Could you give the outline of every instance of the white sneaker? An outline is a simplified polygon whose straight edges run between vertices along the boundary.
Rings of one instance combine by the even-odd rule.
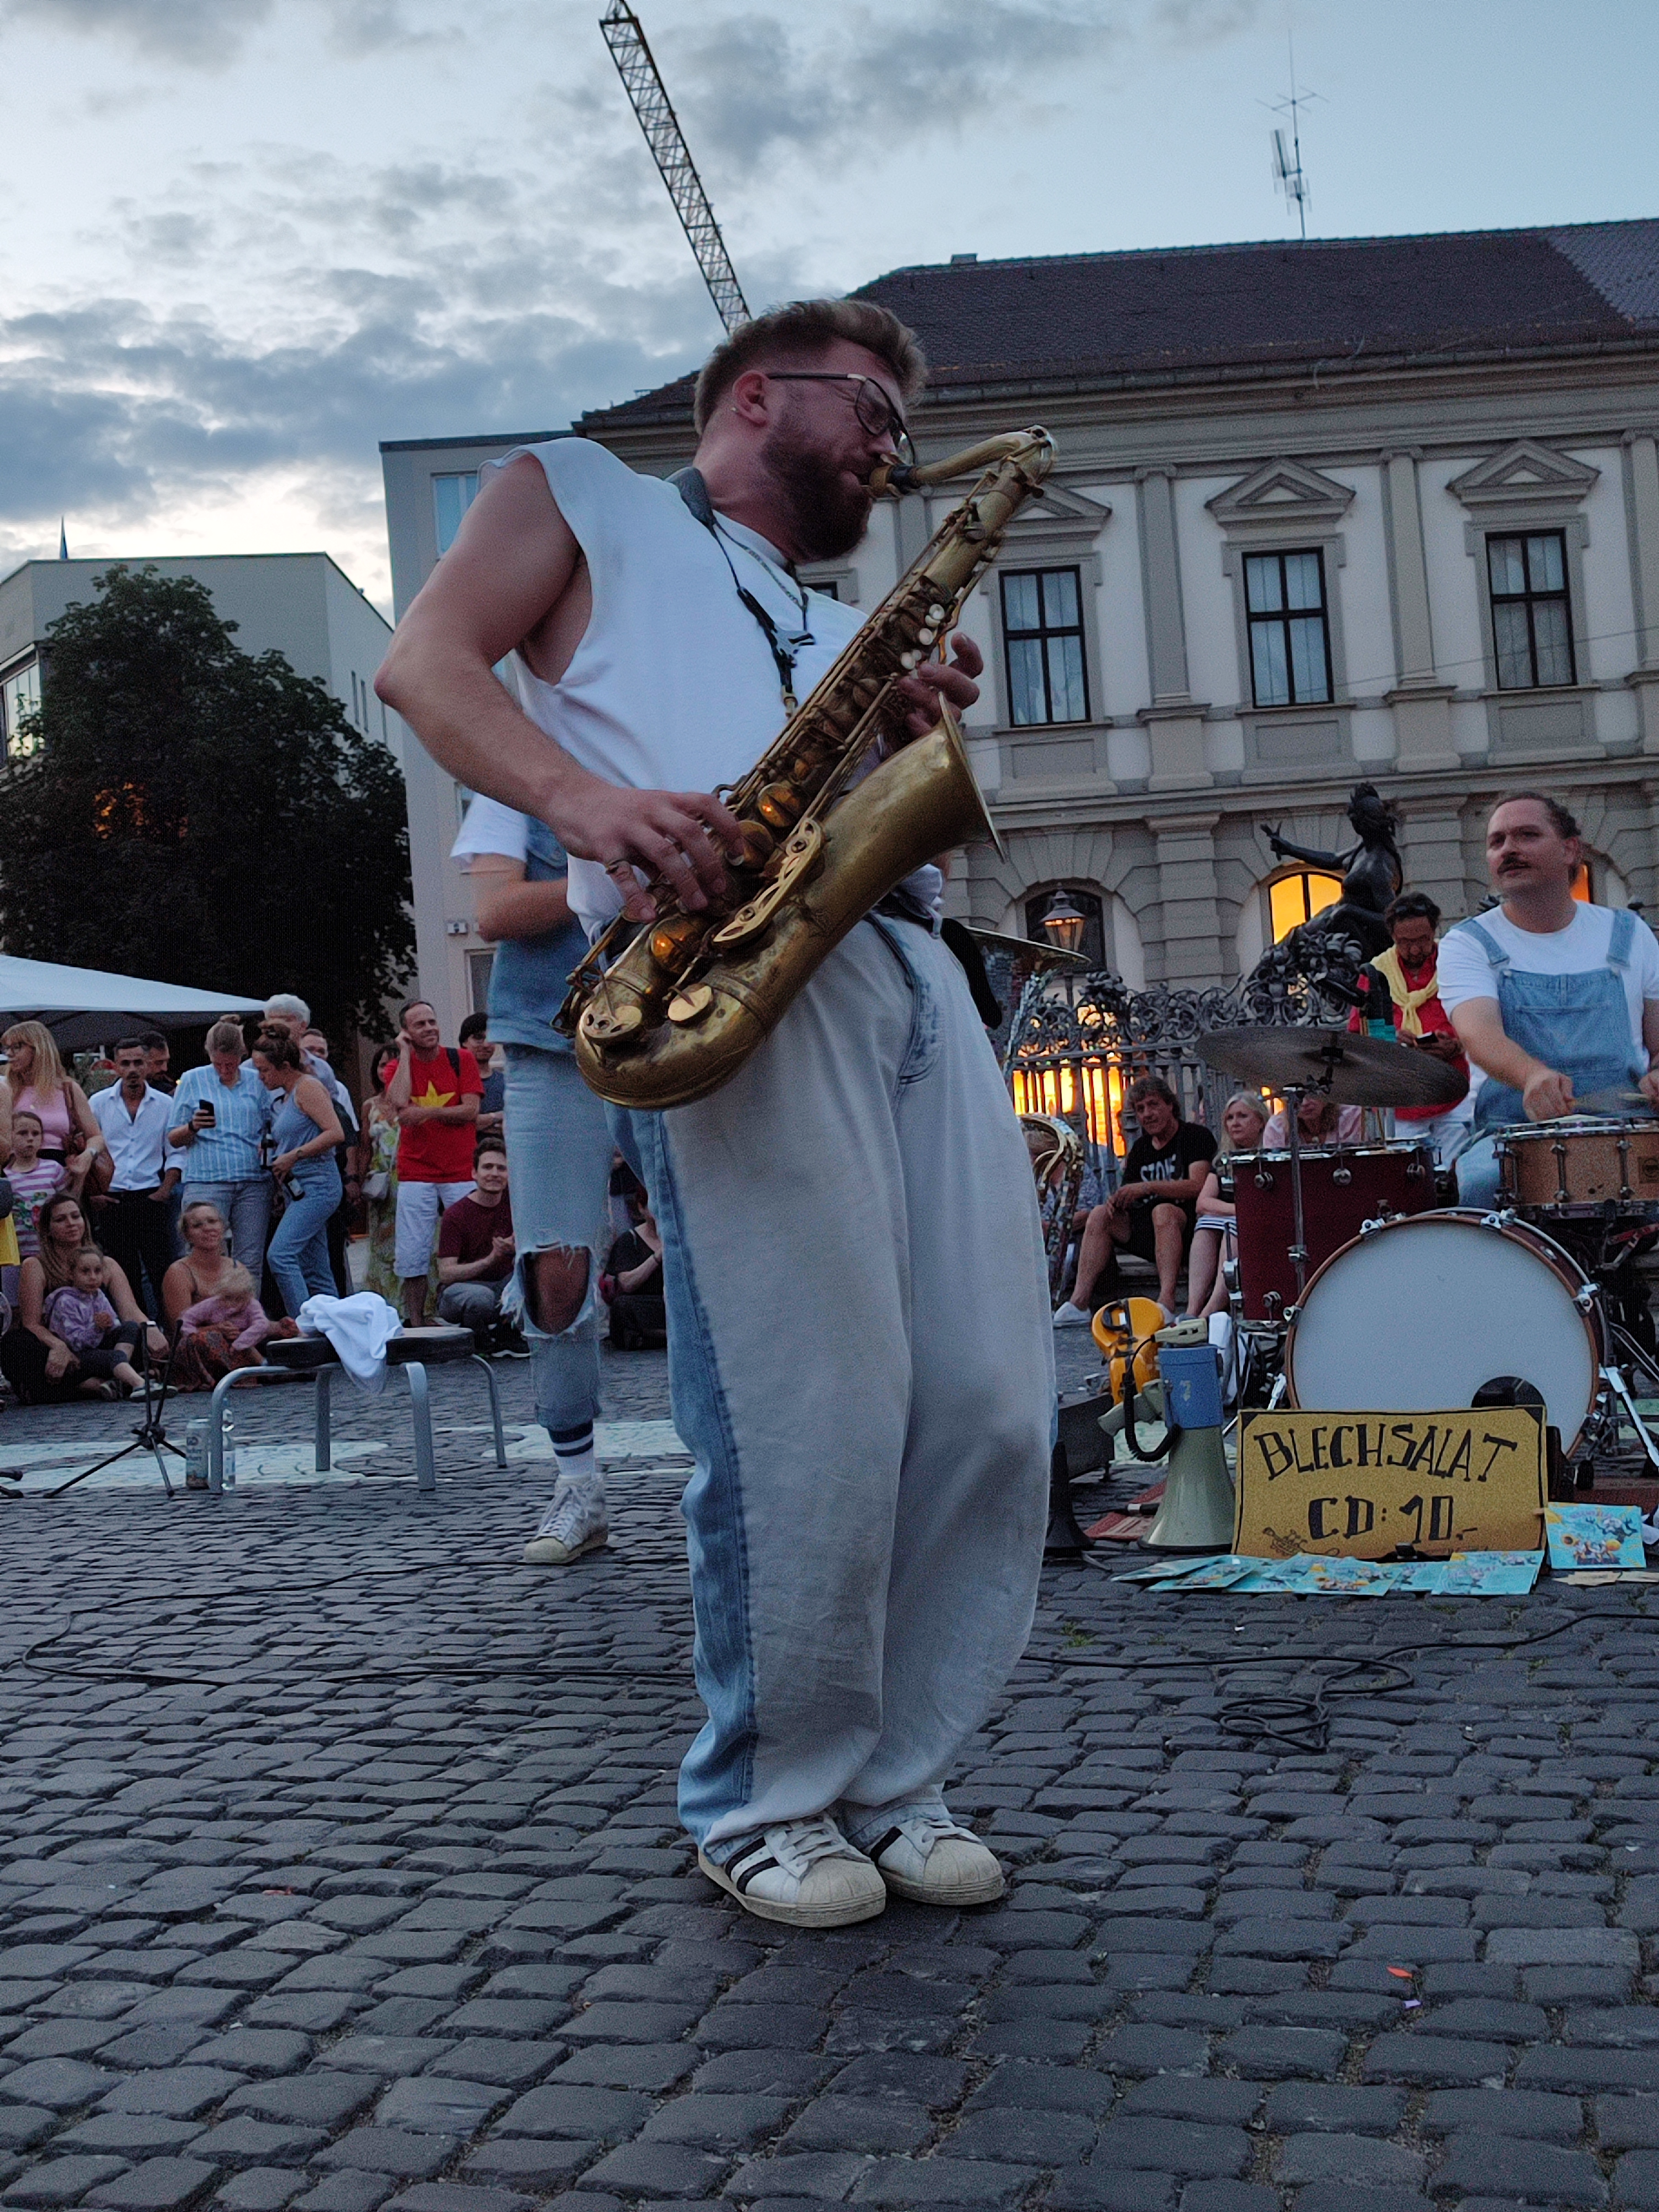
[[[772,1826],[744,1841],[724,1864],[714,1863],[700,1850],[697,1861],[703,1874],[758,1918],[806,1928],[830,1928],[856,1923],[881,1913],[887,1901],[887,1884],[868,1858],[849,1844],[831,1819],[821,1817]]]
[[[568,1484],[558,1489],[543,1513],[534,1537],[526,1545],[522,1557],[526,1563],[563,1565],[607,1544],[608,1522],[603,1488]]]
[[[1052,1317],[1053,1326],[1057,1328],[1090,1326],[1092,1317],[1090,1313],[1067,1300],[1062,1303],[1054,1311]]]
[[[955,1822],[943,1809],[915,1807],[900,1809],[885,1830],[867,1842],[868,1855],[890,1892],[910,1901],[952,1907],[988,1904],[1001,1897],[1006,1886],[1000,1865],[990,1850],[969,1830]]]

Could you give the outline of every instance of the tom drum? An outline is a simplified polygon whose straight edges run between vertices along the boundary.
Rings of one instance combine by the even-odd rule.
[[[1304,1150],[1302,1153],[1304,1233],[1309,1274],[1358,1234],[1366,1222],[1389,1215],[1416,1215],[1433,1206],[1435,1193],[1433,1155],[1427,1146],[1401,1145]],[[1290,1153],[1283,1151],[1232,1155],[1231,1162],[1237,1216],[1239,1286],[1246,1322],[1279,1322],[1297,1301],[1297,1273],[1289,1253],[1295,1237]]]
[[[1589,1279],[1567,1253],[1539,1229],[1466,1209],[1452,1209],[1391,1221],[1364,1234],[1331,1256],[1310,1281],[1285,1341],[1285,1368],[1291,1404],[1308,1410],[1436,1411],[1468,1407],[1486,1382],[1518,1376],[1537,1388],[1570,1455],[1595,1404],[1605,1346],[1600,1299]]]
[[[1503,1203],[1565,1217],[1630,1215],[1649,1219],[1659,1212],[1659,1121],[1571,1116],[1506,1131],[1497,1140]]]

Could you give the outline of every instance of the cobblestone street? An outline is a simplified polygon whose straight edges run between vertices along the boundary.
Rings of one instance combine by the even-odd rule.
[[[1171,2212],[1401,2212],[1407,2207],[1659,2206],[1659,1640],[1647,1591],[1543,1586],[1530,1600],[1304,1600],[1153,1595],[1082,1565],[1049,1571],[1032,1648],[951,1791],[1015,1870],[1003,1905],[958,1917],[902,1905],[843,1934],[806,1936],[748,1918],[702,1881],[674,1820],[674,1767],[697,1718],[672,1435],[643,1429],[612,1459],[612,1545],[566,1572],[515,1564],[550,1474],[544,1457],[497,1472],[487,1447],[482,1376],[464,1368],[434,1374],[439,1489],[415,1492],[404,1405],[340,1392],[340,1437],[385,1444],[369,1480],[259,1482],[169,1505],[143,1461],[137,1486],[4,1501],[0,1898],[0,2201],[147,2212],[219,2203],[239,2212],[526,2212],[533,2203],[600,2212],[646,2200]],[[1314,1690],[1321,1656],[1401,1648],[1407,1686],[1333,1694],[1324,1750],[1249,1747],[1217,1724],[1229,1697]],[[0,1468],[49,1443],[127,1440],[131,1411],[91,1407],[4,1415]],[[615,1422],[666,1419],[662,1360],[606,1360]],[[307,1434],[307,1390],[239,1399],[241,1437]],[[519,1433],[530,1420],[526,1369],[498,1370]],[[1502,1641],[1564,1631],[1506,1656]]]

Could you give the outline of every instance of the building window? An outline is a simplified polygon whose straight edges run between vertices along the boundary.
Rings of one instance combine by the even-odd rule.
[[[1086,921],[1079,948],[1093,970],[1104,970],[1107,966],[1104,936],[1104,908],[1101,895],[1079,885],[1069,884],[1051,888],[1026,900],[1024,909],[1026,938],[1043,945],[1051,942],[1042,924],[1053,902],[1056,889],[1063,888]]]
[[[470,1012],[487,1012],[490,978],[495,954],[492,950],[485,951],[470,951],[466,955]]]
[[[1322,558],[1319,550],[1247,555],[1244,564],[1254,703],[1258,708],[1328,702],[1331,698],[1329,637]]]
[[[1000,580],[1011,720],[1017,726],[1086,721],[1089,708],[1081,624],[1079,570],[1074,568],[1004,574]]]
[[[475,471],[436,475],[432,479],[437,552],[441,556],[454,541],[464,516],[478,493],[478,473]]]
[[[0,680],[0,738],[3,738],[5,757],[15,760],[25,759],[40,750],[40,739],[37,733],[22,729],[24,719],[37,713],[40,705],[40,665],[35,660]]]
[[[1275,878],[1267,886],[1270,942],[1278,944],[1287,933],[1338,902],[1342,893],[1342,879],[1334,875],[1319,872],[1296,871]]]
[[[1563,532],[1546,532],[1487,538],[1498,685],[1504,690],[1571,684],[1576,681]]]

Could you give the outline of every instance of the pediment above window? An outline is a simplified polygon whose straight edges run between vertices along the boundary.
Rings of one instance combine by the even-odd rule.
[[[1515,441],[1451,481],[1447,488],[1473,514],[1482,514],[1520,506],[1569,508],[1580,504],[1600,477],[1600,470],[1528,438]]]
[[[1111,507],[1064,486],[1048,483],[1037,495],[1025,502],[1009,526],[1008,535],[1014,538],[1040,537],[1047,538],[1069,537],[1078,540],[1091,541],[1112,516]]]
[[[1340,520],[1355,498],[1354,489],[1294,460],[1279,457],[1264,464],[1206,503],[1208,510],[1225,530],[1249,529],[1256,526],[1331,526]]]

